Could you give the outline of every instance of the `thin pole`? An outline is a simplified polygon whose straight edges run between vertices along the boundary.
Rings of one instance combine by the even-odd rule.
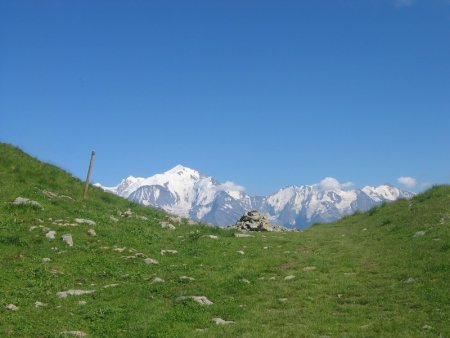
[[[89,166],[86,180],[85,185],[83,197],[85,199],[87,199],[88,189],[90,183],[90,179],[91,173],[93,167],[95,156],[95,151],[93,150],[91,154],[90,162]]]

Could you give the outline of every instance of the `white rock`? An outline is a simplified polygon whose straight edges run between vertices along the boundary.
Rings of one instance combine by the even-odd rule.
[[[157,277],[155,277],[152,281],[152,283],[163,283],[165,282],[164,279]]]
[[[63,234],[61,238],[65,243],[71,247],[73,246],[73,242],[72,235],[70,234]]]
[[[165,255],[167,253],[173,254],[177,254],[178,252],[177,250],[173,250],[165,249],[166,250],[161,250],[161,255]]]
[[[424,231],[417,231],[414,235],[413,237],[420,237],[424,236],[426,232]]]
[[[176,230],[176,227],[172,224],[168,222],[162,221],[161,223],[160,221],[161,228],[166,229],[172,230]]]
[[[47,257],[46,257],[42,259],[42,262],[47,263],[51,261],[51,259]]]
[[[158,264],[160,263],[156,260],[151,258],[148,258],[144,259],[145,264],[150,264],[148,265],[153,264]]]
[[[303,270],[305,272],[313,271],[317,269],[316,268],[315,266],[306,266],[308,267],[304,267]]]
[[[95,290],[69,290],[65,291],[57,292],[57,294],[56,295],[61,298],[65,298],[70,295],[70,296],[74,295],[78,296],[79,295],[90,294],[95,292]]]
[[[227,325],[235,323],[232,321],[227,321],[217,317],[218,318],[213,318],[212,321],[216,323],[218,325]]]
[[[55,239],[56,231],[52,231],[54,230],[47,232],[45,236],[47,237],[45,238],[51,239],[53,239],[51,240]]]
[[[236,252],[242,255],[246,254],[245,253],[244,251],[241,250],[239,251]]]
[[[103,286],[103,288],[111,288],[119,286],[119,284],[110,284]]]
[[[117,247],[113,248],[113,251],[118,252],[120,252],[120,253],[126,250],[126,247],[121,248]]]
[[[77,303],[80,305],[85,305],[88,303],[86,301],[82,300]]]
[[[179,279],[182,281],[194,281],[195,279],[191,277],[185,276],[181,276]]]
[[[211,305],[214,303],[207,298],[208,297],[202,296],[192,296],[192,300],[200,304],[205,305]]]
[[[218,239],[219,237],[215,235],[210,235],[206,236],[209,237],[211,239]]]
[[[97,236],[96,231],[94,229],[90,229],[87,231],[89,235],[90,236],[94,237]]]
[[[427,330],[432,330],[433,328],[429,325],[425,325],[421,328]]]
[[[81,224],[87,224],[93,226],[97,225],[96,224],[96,222],[88,219],[76,218],[75,221],[76,223]]]
[[[82,338],[87,336],[88,335],[84,332],[77,330],[70,330],[68,331],[63,331],[59,334],[64,335],[71,335],[73,336]]]
[[[110,217],[109,217],[111,221],[116,222],[120,221],[119,220],[119,219],[111,215]]]
[[[41,209],[43,209],[42,205],[38,202],[30,199],[21,197],[17,197],[12,204],[15,205],[28,205],[40,208]]]
[[[405,282],[406,283],[411,283],[415,282],[415,279],[413,277],[409,277]]]
[[[286,298],[279,298],[278,301],[282,303],[288,302],[286,301],[289,299]]]
[[[288,275],[290,276],[287,276],[283,279],[286,281],[288,281],[296,278],[295,277],[294,275]]]
[[[251,283],[249,280],[244,278],[244,279],[239,280],[244,283],[249,284]]]
[[[34,304],[34,306],[35,308],[44,307],[48,305],[48,304],[38,301],[37,300]]]
[[[12,304],[8,304],[6,307],[7,310],[13,311],[17,311],[19,309],[16,305]]]

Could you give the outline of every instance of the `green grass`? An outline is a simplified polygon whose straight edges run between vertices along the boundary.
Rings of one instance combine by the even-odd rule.
[[[450,186],[435,187],[409,201],[403,200],[348,217],[336,223],[317,225],[303,232],[275,233],[256,233],[250,238],[234,238],[233,231],[198,225],[180,225],[173,231],[160,228],[159,222],[168,218],[164,212],[138,206],[91,186],[88,201],[82,200],[83,183],[55,166],[40,162],[10,145],[0,144],[0,337],[61,337],[61,331],[78,330],[88,333],[89,337],[420,337],[450,337]],[[53,224],[53,220],[62,219],[72,223],[75,218],[86,218],[96,221],[97,238],[88,236],[89,226],[67,227]],[[126,260],[121,257],[130,254],[130,248],[160,261],[158,265],[146,265],[141,258]],[[9,204],[19,195],[40,202],[44,209]],[[69,289],[96,290],[94,294],[58,298],[55,293]],[[207,296],[215,304],[204,307],[190,300],[178,301],[178,296]],[[29,231],[32,225],[41,225],[57,231],[56,240],[50,241],[40,229]],[[129,208],[146,219],[118,217],[118,213]],[[75,247],[69,248],[59,238],[64,233],[72,233]],[[211,321],[215,316],[234,321],[232,325],[218,326]],[[73,198],[48,199],[41,191],[46,190]],[[177,255],[160,255],[161,249],[176,249]],[[11,302],[20,309],[14,312],[4,309]],[[194,282],[180,281],[179,276],[194,277]],[[34,308],[34,301],[48,303],[46,307]],[[122,253],[112,251],[113,246],[128,248]],[[151,283],[155,276],[165,279],[164,283]],[[416,231],[426,231],[424,236],[414,237]],[[218,241],[204,236],[210,234],[219,236]],[[283,278],[293,274],[295,279],[286,282]],[[109,216],[117,216],[120,222],[114,223]],[[113,288],[102,288],[112,283],[120,285]],[[44,257],[52,258],[50,262],[42,263]],[[304,267],[316,267],[311,271],[304,271]],[[79,300],[85,300],[87,305],[78,305]]]

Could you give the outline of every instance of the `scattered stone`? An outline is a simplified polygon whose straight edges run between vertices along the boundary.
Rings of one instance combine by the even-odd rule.
[[[61,298],[65,298],[70,295],[71,296],[75,295],[76,296],[81,295],[94,293],[96,291],[94,290],[69,290],[65,291],[57,292],[57,294],[56,295]]]
[[[218,239],[219,237],[215,235],[207,235],[208,238],[213,239]]]
[[[8,304],[6,307],[7,310],[13,311],[17,311],[19,309],[16,305],[12,304]]]
[[[176,230],[176,227],[172,224],[168,222],[162,221],[161,223],[160,221],[161,228],[166,229],[172,230]]]
[[[276,277],[274,276],[272,277],[270,277],[269,280],[276,280]],[[288,275],[288,277],[289,277],[289,276]]]
[[[148,265],[153,264],[158,264],[160,263],[156,260],[151,258],[148,258],[144,259],[145,264],[150,264]]]
[[[75,221],[76,223],[81,224],[87,224],[93,226],[97,225],[96,224],[96,222],[88,219],[76,218]]]
[[[52,240],[55,239],[56,231],[52,231],[54,230],[47,232],[45,236],[47,236],[45,237]]]
[[[161,255],[165,255],[167,253],[173,254],[177,254],[179,252],[176,250],[171,250],[167,249],[165,250],[161,250]]]
[[[155,277],[152,281],[152,283],[163,283],[165,282],[164,279],[157,277]]]
[[[288,302],[286,301],[289,299],[286,298],[279,298],[278,301],[282,303]]]
[[[247,279],[243,278],[244,279],[239,280],[244,283],[248,284],[252,283]]]
[[[179,296],[181,297],[177,297],[176,301],[194,300],[195,301],[203,305],[212,305],[213,303],[209,301],[206,297],[202,296]]]
[[[415,279],[413,277],[409,277],[405,282],[406,283],[411,283],[415,282]]]
[[[82,300],[81,300],[77,303],[80,305],[85,305],[88,303],[86,301]]]
[[[42,262],[47,263],[51,261],[51,259],[47,257],[46,257],[42,259]]]
[[[290,276],[287,276],[283,279],[286,281],[288,281],[297,278],[293,275],[288,275]]]
[[[94,229],[90,229],[87,231],[88,235],[93,237],[97,236],[96,231]]]
[[[103,286],[103,288],[111,288],[119,286],[119,284],[110,284]]]
[[[429,325],[424,325],[422,328],[422,329],[427,330],[432,330],[433,328]]]
[[[240,238],[254,237],[253,235],[242,233],[235,233],[234,236]]]
[[[71,234],[63,234],[61,238],[68,246],[73,247],[73,239]]]
[[[48,305],[48,304],[38,301],[37,300],[34,304],[34,306],[35,308],[44,307]]]
[[[178,224],[182,222],[182,218],[178,216],[172,216],[168,218],[170,219],[169,220],[173,223],[178,223]]]
[[[71,335],[73,336],[82,338],[87,336],[88,335],[84,332],[76,330],[71,330],[69,331],[63,331],[59,334],[64,335]]]
[[[194,281],[195,279],[191,277],[186,276],[182,276],[178,279],[180,279],[180,281]]]
[[[213,318],[212,321],[215,322],[216,325],[227,325],[232,324],[235,322],[233,321],[227,321],[221,318],[220,318],[216,317],[218,318]]]
[[[149,219],[145,216],[137,215],[136,218],[144,221],[147,221]]]
[[[266,250],[269,248],[266,246],[264,247],[262,248]]]
[[[306,266],[308,267],[304,267],[303,270],[305,272],[313,271],[317,269],[316,268],[315,266]]]
[[[119,212],[119,214],[121,217],[128,218],[133,216],[133,211],[132,213],[131,209],[127,209],[127,210],[123,212]]]
[[[367,231],[367,228],[363,228],[362,231]]]
[[[424,236],[426,232],[424,231],[417,231],[414,235],[413,237],[420,237]]]
[[[236,252],[242,255],[246,254],[245,253],[244,251],[240,250]]]
[[[138,252],[137,254],[136,252],[134,256],[137,258],[144,258],[145,256],[145,254]]]
[[[50,199],[53,199],[58,198],[58,194],[55,193],[47,190],[42,190],[42,194],[46,197]]]
[[[111,215],[109,218],[110,218],[110,220],[117,223],[119,220],[119,219]]]
[[[121,253],[125,251],[126,249],[126,247],[121,248],[117,247],[116,247],[112,249],[114,250],[113,251]]]
[[[14,205],[27,205],[39,208],[39,209],[43,209],[43,207],[39,202],[25,198],[21,197],[17,197],[12,203]]]

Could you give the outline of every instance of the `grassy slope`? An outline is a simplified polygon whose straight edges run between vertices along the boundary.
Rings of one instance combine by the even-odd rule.
[[[168,216],[163,212],[137,206],[92,187],[88,203],[82,200],[82,183],[56,167],[41,163],[9,145],[0,144],[0,337],[58,337],[63,330],[81,330],[93,337],[326,337],[450,337],[450,294],[449,285],[450,267],[450,186],[436,187],[410,201],[403,200],[346,218],[333,224],[319,225],[298,233],[259,233],[251,238],[235,238],[232,231],[209,227],[181,225],[174,231],[162,229],[158,222]],[[68,228],[54,225],[50,219],[66,219],[70,221],[78,217],[96,220],[97,237],[87,236],[88,225]],[[142,259],[126,260],[121,257],[131,248],[160,261],[160,265],[145,265]],[[19,195],[41,202],[45,210],[8,204]],[[202,306],[191,301],[176,301],[182,295],[204,295],[215,303],[210,306]],[[69,289],[97,290],[92,295],[56,298],[56,292]],[[116,224],[108,218],[128,208],[149,219],[123,218]],[[39,229],[28,231],[31,225],[43,225],[57,231],[57,239],[49,241]],[[42,189],[70,196],[74,199],[49,199],[42,194]],[[75,246],[69,249],[59,238],[65,233],[72,233]],[[210,320],[215,317],[236,321],[231,326],[217,326]],[[160,249],[178,249],[178,255],[160,255]],[[10,302],[20,307],[15,313],[4,309]],[[128,248],[121,254],[110,249],[115,245]],[[46,308],[34,308],[34,301],[49,303]],[[191,282],[181,282],[179,277],[185,275],[196,279]],[[151,283],[154,276],[162,277],[166,283]],[[416,231],[427,231],[423,237],[413,237]],[[283,281],[287,275],[296,275],[295,280]],[[111,283],[119,283],[115,288],[101,288]],[[207,238],[208,233],[219,236],[218,240]],[[51,257],[51,262],[43,264],[42,257]],[[302,271],[309,266],[317,267],[312,271]],[[78,300],[87,300],[87,305],[79,305]],[[64,272],[55,275],[52,270]],[[250,284],[241,282],[244,277]]]

